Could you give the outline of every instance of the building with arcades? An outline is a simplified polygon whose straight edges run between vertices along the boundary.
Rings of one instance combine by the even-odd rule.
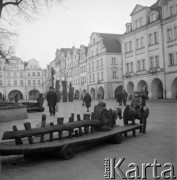
[[[23,62],[20,58],[16,57],[12,57],[7,64],[2,61],[0,63],[0,99],[2,100],[4,96],[6,100],[14,100],[14,97],[17,93],[19,101],[20,100],[24,100],[35,99],[37,98],[39,93],[44,93],[43,84],[43,73],[41,68],[38,63],[39,62],[34,59],[32,59],[27,62]]]
[[[96,98],[107,99],[111,99],[116,98],[116,95],[118,91],[122,90],[122,83],[123,85],[122,76],[122,64],[121,43],[121,35],[117,34],[110,34],[93,32],[90,37],[90,40],[88,45],[87,60],[87,81],[88,91],[91,95],[92,99],[98,99]]]
[[[149,7],[146,6],[136,5],[130,15],[131,17],[131,22],[126,24],[126,31],[122,37],[122,46],[123,68],[123,76],[124,86],[127,90],[130,96],[136,91],[139,91],[145,87],[147,87],[149,92],[149,97],[152,99],[175,99],[177,92],[177,0],[158,0],[156,3]]]

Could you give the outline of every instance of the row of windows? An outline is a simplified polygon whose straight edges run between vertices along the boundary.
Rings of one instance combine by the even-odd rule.
[[[15,81],[8,80],[7,83],[7,85],[13,85],[17,86],[18,85],[23,86],[24,84],[24,80],[19,80],[21,81],[13,80]],[[39,80],[28,80],[28,85],[41,85],[41,81]],[[0,85],[2,85],[2,80],[0,80]]]
[[[29,72],[28,71],[28,76],[41,76],[41,73],[39,72],[31,72],[33,73]]]
[[[79,83],[79,79],[74,79],[73,81],[74,85],[78,85]]]
[[[158,55],[156,56],[151,56],[149,60],[149,68],[159,68],[160,66],[159,61],[159,57]],[[136,67],[137,71],[142,71],[146,70],[146,66],[145,59],[140,60],[136,61]],[[127,73],[131,73],[134,72],[133,63],[134,62],[129,62],[131,63],[126,63],[126,71]]]
[[[99,61],[99,59],[95,62],[97,62],[97,68],[100,67],[104,66],[103,65],[103,61],[102,57]],[[91,70],[92,69],[92,71],[95,67],[95,64],[93,60],[91,64],[89,61],[88,67],[89,65],[89,70]],[[91,66],[92,64],[92,67]]]
[[[97,75],[97,82],[105,80],[104,79],[103,72],[98,73],[100,72],[98,72]],[[94,83],[96,79],[95,78],[95,74],[93,74],[91,75],[90,73],[89,78],[89,83]]]
[[[28,80],[28,85],[41,85],[41,81],[39,80]]]
[[[24,76],[24,73],[22,72],[7,72],[6,74],[8,77],[12,76],[15,77],[19,77],[17,76],[22,77]]]
[[[149,34],[149,45],[156,44],[157,44],[159,40],[158,39],[158,32],[154,32],[154,33]],[[136,49],[140,49],[144,47],[145,47],[144,38],[145,37],[139,37],[141,38],[137,38],[135,42],[136,44]],[[132,41],[128,41],[130,42],[125,43],[125,53],[133,51],[133,46]]]

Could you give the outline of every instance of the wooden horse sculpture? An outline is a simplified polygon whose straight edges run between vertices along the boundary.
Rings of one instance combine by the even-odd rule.
[[[122,112],[120,108],[114,109],[106,109],[106,104],[103,102],[99,102],[94,108],[94,117],[95,119],[99,119],[101,121],[102,125],[98,127],[95,128],[96,131],[108,131],[112,129],[116,123],[115,123],[118,116],[119,116],[120,119],[122,119]]]
[[[123,113],[123,120],[125,125],[129,124],[128,123],[128,121],[132,121],[132,124],[135,124],[135,120],[138,119],[140,120],[140,124],[144,124],[143,133],[147,132],[146,131],[147,117],[148,119],[149,113],[149,108],[147,107],[143,107],[140,109],[140,113],[137,112],[137,109],[134,108],[128,105],[125,108],[125,109]]]

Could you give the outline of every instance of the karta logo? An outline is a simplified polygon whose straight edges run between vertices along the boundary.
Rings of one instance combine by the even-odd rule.
[[[128,169],[127,171],[123,171],[121,167],[124,162],[125,165],[125,158],[119,158],[117,162],[116,159],[117,158],[105,158],[104,161],[105,171],[104,178],[107,179],[116,179],[116,176],[118,179],[153,179],[176,179],[174,166],[170,163],[166,163],[163,165],[162,165],[159,163],[157,163],[157,158],[156,160],[155,158],[153,163],[142,163],[141,166],[140,166],[135,163],[129,163],[127,167],[128,167]],[[150,169],[152,173],[151,177],[149,177],[147,178],[147,169]],[[158,168],[162,168],[160,169],[158,171]]]

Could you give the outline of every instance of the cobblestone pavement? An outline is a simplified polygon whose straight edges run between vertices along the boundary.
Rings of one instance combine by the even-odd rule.
[[[177,120],[177,102],[161,102],[154,101],[146,103],[150,110],[150,114],[147,125],[147,133],[143,134],[137,133],[136,139],[129,133],[128,137],[124,138],[121,145],[108,144],[92,147],[86,150],[77,153],[73,159],[66,161],[54,158],[49,158],[33,160],[24,160],[22,156],[0,157],[2,162],[2,167],[0,180],[84,180],[104,180],[104,158],[108,157],[113,158],[125,158],[125,160],[121,166],[122,171],[125,172],[129,169],[128,166],[129,163],[135,163],[139,166],[141,172],[141,163],[153,163],[156,158],[159,164],[161,162],[162,167],[158,169],[158,176],[163,169],[164,171],[163,165],[166,163],[170,163],[174,165],[175,175],[177,172]],[[49,115],[48,108],[45,109],[45,112],[39,113],[29,113],[29,119],[9,122],[0,122],[0,140],[4,130],[11,130],[13,125],[17,125],[18,129],[23,129],[23,123],[30,121],[33,127],[34,127],[41,122],[42,113],[47,115],[47,123],[52,122],[56,122],[57,117],[65,117],[65,122],[67,122],[69,117],[72,112],[76,114],[81,114],[87,113],[85,107],[83,107],[81,101],[76,101],[72,103],[60,103],[60,108],[55,117]],[[152,168],[147,168],[147,179],[152,180]],[[108,107],[116,107],[117,103],[114,101],[106,101]],[[90,111],[92,113],[94,105],[99,101],[93,101]],[[122,125],[122,121],[118,120],[117,123]],[[118,174],[115,178],[119,179]]]

